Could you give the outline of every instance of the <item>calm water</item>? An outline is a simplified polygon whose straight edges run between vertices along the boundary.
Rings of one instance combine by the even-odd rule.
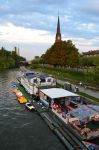
[[[19,72],[17,71],[3,71],[1,72],[0,73],[0,150],[65,150],[65,148],[61,142],[59,140],[52,132],[47,126],[42,119],[38,116],[36,112],[33,113],[26,110],[24,105],[19,104],[16,97],[14,93],[11,92],[11,84],[10,82],[15,80],[18,75]]]

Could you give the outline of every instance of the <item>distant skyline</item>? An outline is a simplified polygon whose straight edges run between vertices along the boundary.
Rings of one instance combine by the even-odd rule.
[[[56,29],[57,25],[58,13],[59,11],[60,23],[62,38],[62,40],[72,40],[73,42],[79,50],[80,53],[85,52],[89,50],[94,50],[99,49],[99,0],[61,0],[54,1],[52,0],[0,0],[0,47],[4,47],[9,50],[13,50],[15,46],[19,47],[20,51],[20,54],[25,57],[29,60],[33,59],[37,55],[41,56],[55,41]]]

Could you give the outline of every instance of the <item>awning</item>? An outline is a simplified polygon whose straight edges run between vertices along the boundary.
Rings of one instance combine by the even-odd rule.
[[[44,89],[40,90],[40,91],[49,97],[53,99],[53,98],[57,98],[68,97],[78,97],[79,95],[68,91],[60,88],[51,88],[49,89]]]

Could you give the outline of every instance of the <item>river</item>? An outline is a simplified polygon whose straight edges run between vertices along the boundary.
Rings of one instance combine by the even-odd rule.
[[[9,71],[0,71],[0,150],[64,150],[66,149],[62,143],[59,140],[56,135],[53,134],[53,133],[36,112],[30,112],[25,108],[24,104],[19,104],[17,100],[17,98],[14,93],[12,93],[11,81],[15,81],[17,76],[19,75],[19,72],[16,70],[11,70]]]

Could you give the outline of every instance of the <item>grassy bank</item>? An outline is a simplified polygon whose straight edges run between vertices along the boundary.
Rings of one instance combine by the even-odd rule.
[[[89,99],[94,101],[99,102],[99,98],[96,98],[85,93],[78,91],[80,92],[75,92],[78,93],[80,95],[85,97]]]
[[[38,67],[36,67],[36,69],[42,72],[46,72],[46,73],[54,75],[55,77],[62,80],[66,80],[76,84],[80,82],[80,81],[85,84],[92,86],[94,86],[98,88],[99,88],[99,74],[97,74],[94,72],[87,72],[75,71],[71,69],[68,70],[64,69],[54,68],[42,66]]]

